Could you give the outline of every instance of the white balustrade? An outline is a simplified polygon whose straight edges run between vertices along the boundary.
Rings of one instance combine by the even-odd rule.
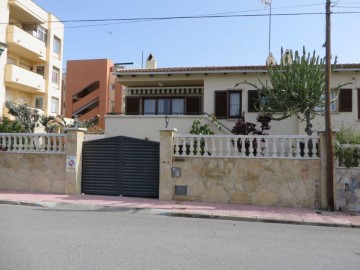
[[[35,153],[58,154],[66,154],[66,134],[56,134],[48,133],[44,134],[34,133],[0,133],[0,152],[19,153]]]
[[[174,156],[203,157],[220,157],[233,158],[237,157],[250,158],[269,158],[314,159],[318,159],[319,157],[317,148],[319,144],[319,136],[298,135],[218,135],[191,135],[175,134],[173,142],[174,144]]]

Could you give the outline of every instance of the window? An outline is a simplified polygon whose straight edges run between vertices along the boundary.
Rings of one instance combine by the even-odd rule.
[[[331,91],[331,95],[330,99],[335,101],[330,103],[330,108],[331,112],[352,112],[352,89],[340,89],[339,91],[335,90]],[[320,112],[324,112],[325,108],[324,106],[316,107],[316,111]],[[322,99],[325,99],[325,95],[323,95]],[[338,97],[337,98],[337,99],[334,98]]]
[[[111,84],[111,85],[110,88],[111,86],[110,90],[115,90],[115,84]]]
[[[57,54],[60,54],[61,50],[61,40],[55,36],[54,38],[53,47],[53,52]]]
[[[340,89],[339,98],[339,107],[338,111],[341,112],[352,112],[352,89]]]
[[[60,78],[60,70],[58,68],[54,67],[53,66],[52,77],[52,82],[56,84],[59,84]]]
[[[215,91],[215,113],[216,117],[220,119],[229,118],[237,118],[242,112],[241,99],[241,95],[242,95],[241,91]]]
[[[36,66],[36,73],[40,75],[44,76],[45,72],[45,66]]]
[[[43,97],[35,97],[35,108],[43,110]]]
[[[51,100],[51,113],[58,113],[59,101],[59,99],[57,98],[52,97]]]
[[[201,97],[195,96],[190,97],[170,97],[166,98],[160,97],[147,98],[137,97],[126,97],[125,104],[125,111],[127,115],[137,115],[143,113],[143,114],[160,115],[164,115],[168,114],[171,115],[175,115],[179,114],[181,115],[185,114],[190,115],[197,115],[201,114]],[[141,108],[141,103],[142,105],[142,111]]]
[[[39,25],[37,27],[37,38],[46,43],[47,37],[47,30],[43,27]]]

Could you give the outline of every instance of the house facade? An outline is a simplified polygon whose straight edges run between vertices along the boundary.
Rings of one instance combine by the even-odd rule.
[[[4,105],[5,100],[16,102],[18,104],[26,104],[34,108],[47,115],[60,113],[61,97],[62,63],[63,55],[64,25],[52,14],[47,12],[30,0],[6,0],[0,2],[0,16],[2,23],[0,26],[0,42],[6,44],[7,47],[2,54],[0,58],[0,115],[4,116],[8,116],[7,110]]]
[[[125,86],[125,102],[123,114],[106,116],[106,136],[122,135],[143,138],[147,138],[158,141],[158,131],[166,126],[170,128],[177,128],[179,133],[189,133],[193,120],[198,119],[212,126],[213,131],[217,133],[225,133],[232,129],[236,122],[240,113],[244,112],[246,121],[255,122],[258,114],[256,110],[257,94],[256,90],[248,84],[235,85],[245,81],[254,84],[259,84],[259,79],[264,82],[268,79],[267,66],[227,66],[223,67],[158,68],[136,69],[116,69],[115,73],[118,81]],[[350,83],[339,90],[338,98],[331,106],[333,127],[338,128],[343,125],[360,129],[360,112],[359,108],[360,92],[360,64],[338,65],[332,75],[331,83],[333,87],[344,84]],[[280,121],[272,121],[270,134],[305,134],[305,123],[300,122],[297,118],[293,117]],[[324,116],[317,116],[313,121],[314,130],[324,129],[325,123]],[[209,115],[214,115],[223,126],[219,132]],[[168,124],[164,123],[166,114],[168,118]]]
[[[98,115],[99,117],[99,127],[104,128],[105,125],[104,116],[109,113],[121,112],[122,98],[122,85],[116,81],[116,76],[112,74],[112,68],[114,65],[112,61],[108,59],[95,59],[91,60],[73,60],[67,62],[67,68],[65,76],[66,77],[65,84],[63,88],[63,97],[65,97],[65,102],[63,110],[65,117],[71,118],[75,116],[78,116],[80,120],[85,120],[90,119]]]

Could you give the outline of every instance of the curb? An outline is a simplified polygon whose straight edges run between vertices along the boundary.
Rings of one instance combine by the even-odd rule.
[[[212,219],[233,221],[256,222],[280,224],[302,225],[311,226],[337,227],[340,228],[351,228],[360,229],[360,224],[352,224],[354,223],[346,224],[340,223],[318,222],[299,220],[276,219],[270,218],[264,218],[256,216],[255,217],[233,216],[219,215],[215,215],[199,213],[187,213],[169,209],[149,208],[138,208],[117,206],[113,206],[90,204],[65,203],[49,202],[32,202],[20,201],[0,200],[0,204],[15,205],[30,206],[51,209],[81,211],[93,211],[116,212],[126,212],[130,214],[135,214],[139,213],[149,215],[157,215],[173,217],[198,218],[205,219]]]

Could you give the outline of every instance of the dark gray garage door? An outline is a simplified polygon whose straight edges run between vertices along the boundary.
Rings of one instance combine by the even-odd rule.
[[[83,142],[82,173],[82,192],[86,194],[107,195],[119,195],[137,197],[147,197],[158,198],[159,194],[159,143],[150,141],[121,136]]]

